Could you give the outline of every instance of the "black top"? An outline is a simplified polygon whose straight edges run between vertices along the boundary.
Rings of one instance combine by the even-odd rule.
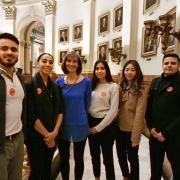
[[[146,114],[146,119],[147,125],[149,129],[154,128],[158,131],[162,133],[164,137],[168,138],[170,136],[179,134],[180,136],[180,76],[179,72],[172,76],[166,77],[165,77],[163,73],[160,78],[155,78],[152,82],[149,90],[149,94],[147,107]]]
[[[40,74],[41,73],[37,73],[32,80],[26,85],[27,97],[27,132],[28,136],[35,136],[42,137],[42,135],[37,132],[34,128],[34,124],[37,119],[40,119],[41,122],[45,127],[48,131],[52,131],[54,128],[56,123],[57,117],[60,113],[64,113],[64,105],[61,90],[49,77],[48,80],[48,84],[46,87],[45,85]]]

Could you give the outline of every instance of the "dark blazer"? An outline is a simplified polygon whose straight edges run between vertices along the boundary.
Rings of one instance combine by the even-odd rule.
[[[67,36],[60,36],[60,42],[68,41],[67,40]]]
[[[6,117],[5,118],[6,110],[6,84],[4,79],[1,75],[0,73],[0,153],[3,152],[4,152],[5,135],[5,131]],[[25,129],[25,125],[24,127],[25,121],[25,114],[26,116],[25,107],[25,97],[22,103],[23,103],[22,117],[23,129],[24,131]],[[23,87],[24,90],[24,83],[23,78],[18,72],[16,73]]]
[[[147,125],[149,129],[154,128],[158,131],[162,133],[164,137],[168,138],[174,135],[180,134],[180,82],[180,76],[179,72],[174,75],[169,77],[164,77],[163,73],[160,78],[155,78],[152,82],[149,90],[149,94],[146,113],[146,119]]]
[[[64,113],[63,99],[62,96],[61,88],[55,84],[56,83],[49,78],[47,88],[45,85],[41,77],[40,73],[37,73],[32,80],[26,85],[27,97],[27,135],[28,137],[35,136],[41,138],[39,139],[43,138],[41,134],[40,134],[34,129],[34,125],[35,121],[39,118],[42,123],[48,131],[52,131],[54,128],[56,123],[57,117],[60,113]]]
[[[99,60],[106,60],[107,58],[106,59],[106,54],[101,55],[103,54],[99,54]]]
[[[115,27],[120,26],[122,23],[122,17],[116,17],[115,20]]]
[[[80,39],[82,36],[81,32],[79,33],[75,33],[74,39]]]

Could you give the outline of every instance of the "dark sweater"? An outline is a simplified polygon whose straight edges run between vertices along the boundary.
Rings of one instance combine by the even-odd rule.
[[[149,129],[154,128],[155,128],[160,132],[164,135],[163,136],[167,138],[177,134],[180,135],[180,76],[179,72],[172,76],[166,77],[165,77],[163,73],[160,78],[155,78],[152,82],[149,90],[149,94],[147,107],[146,114],[146,119],[147,125]]]

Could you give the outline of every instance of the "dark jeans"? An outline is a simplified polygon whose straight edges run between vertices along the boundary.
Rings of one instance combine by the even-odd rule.
[[[117,133],[116,140],[116,144],[117,154],[121,170],[124,177],[128,177],[132,180],[139,180],[139,163],[138,152],[139,146],[133,147],[132,148],[131,136],[131,132],[129,132],[121,131],[119,128]],[[130,171],[128,165],[128,164],[128,160],[130,164]]]
[[[105,164],[106,176],[107,180],[115,180],[114,164],[113,155],[113,145],[115,137],[115,131],[114,126],[115,125],[111,124],[102,131],[93,135],[89,135],[89,141],[90,153],[92,158],[93,172],[95,177],[100,177],[100,173],[101,169],[100,170],[101,165],[100,154],[102,149],[103,160],[104,166]],[[89,123],[90,127],[93,127],[102,121],[102,119],[93,118],[89,116]]]
[[[157,140],[153,137],[151,135],[149,143],[150,149],[151,170],[151,180],[161,180],[163,164],[165,152],[166,152],[168,160],[170,162],[173,173],[173,180],[180,180],[180,137],[176,136],[172,137],[172,138],[167,140],[162,143]]]
[[[85,147],[86,139],[84,140],[79,142],[75,142],[73,143],[74,147],[74,151],[75,169],[75,180],[82,180],[83,175],[84,171],[84,151]],[[59,142],[58,147],[61,158],[61,173],[63,180],[69,180],[70,164],[69,165],[70,151],[70,142],[65,140],[62,140],[62,138]]]
[[[51,162],[54,154],[55,148],[51,148],[51,149],[47,147],[43,140],[38,139],[34,138],[30,139],[28,139],[27,148],[31,169],[29,180],[50,180],[51,172]]]

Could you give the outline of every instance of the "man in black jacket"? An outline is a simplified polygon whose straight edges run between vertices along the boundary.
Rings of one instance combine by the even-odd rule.
[[[165,151],[170,162],[172,168],[174,180],[180,180],[180,173],[179,169],[180,165],[180,76],[179,72],[180,62],[179,56],[173,53],[164,55],[162,64],[163,72],[161,76],[153,80],[150,87],[147,107],[146,116],[147,125],[149,129],[151,134],[149,143],[150,147],[151,172],[151,180],[160,180],[162,175],[162,166],[164,159]]]
[[[23,110],[23,104],[25,95],[21,79],[20,74],[18,74],[14,66],[17,63],[19,54],[19,42],[17,38],[13,35],[9,33],[1,33],[0,36],[0,180],[22,180],[22,171],[24,147],[24,137],[22,132],[23,122],[22,124]]]

